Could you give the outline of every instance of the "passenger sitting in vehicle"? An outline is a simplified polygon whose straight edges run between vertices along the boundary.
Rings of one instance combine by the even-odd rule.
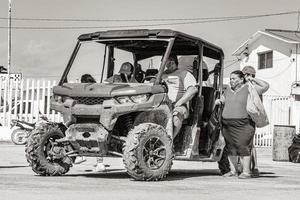
[[[114,82],[131,83],[137,82],[135,78],[132,76],[134,67],[133,66],[130,62],[126,62],[122,64],[119,71],[119,74],[116,74],[105,80],[107,81],[104,82],[108,82],[110,83]]]
[[[144,83],[154,82],[155,80],[155,78],[154,78],[157,74],[158,73],[158,69],[147,69],[145,73],[145,78],[143,80]]]
[[[188,103],[195,95],[197,93],[196,82],[195,78],[191,73],[186,70],[178,69],[178,60],[176,55],[170,55],[167,61],[166,66],[167,68],[162,77],[162,78],[166,83],[168,87],[168,96],[174,106],[173,111],[173,123],[174,127],[173,132],[173,138],[175,138],[181,128],[183,120],[188,118],[189,114]]]
[[[81,83],[96,83],[96,80],[89,74],[85,74],[81,76]]]

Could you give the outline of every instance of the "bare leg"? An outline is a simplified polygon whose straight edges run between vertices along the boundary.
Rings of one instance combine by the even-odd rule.
[[[237,176],[237,171],[236,167],[238,159],[238,156],[228,156],[228,158],[230,165],[230,172],[227,173],[222,176],[224,177],[230,177]]]
[[[251,163],[250,156],[241,156],[241,158],[240,156],[243,167],[243,171],[239,176],[239,178],[245,179],[246,178],[251,178],[250,171],[250,165]]]
[[[257,160],[257,154],[256,149],[253,145],[251,152],[251,173],[253,177],[258,177],[259,175],[258,165]]]
[[[96,166],[95,171],[98,172],[102,172],[106,171],[106,168],[103,162],[103,157],[97,157],[96,160]]]
[[[250,156],[241,156],[241,160],[243,167],[243,173],[249,174],[250,172]]]
[[[237,168],[236,168],[238,160],[238,156],[228,156],[229,161],[230,165],[231,172],[235,174],[237,173]]]
[[[173,138],[175,138],[179,132],[182,126],[182,120],[178,115],[174,115],[173,118]]]

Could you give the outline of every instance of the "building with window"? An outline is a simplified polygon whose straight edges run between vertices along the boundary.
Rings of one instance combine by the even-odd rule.
[[[300,100],[300,45],[299,47],[300,39],[300,32],[295,31],[271,29],[267,29],[263,31],[258,31],[236,49],[233,54],[234,55],[241,59],[241,68],[247,65],[253,66],[257,71],[257,77],[265,80],[270,83],[270,88],[267,93],[268,95],[293,96],[296,100]]]
[[[263,31],[258,31],[255,33],[235,50],[233,54],[240,59],[240,68],[242,69],[244,66],[249,65],[253,66],[257,72],[256,77],[267,81],[270,85],[270,89],[263,95],[263,102],[269,118],[270,125],[258,130],[263,136],[267,131],[271,139],[274,125],[294,125],[298,134],[300,131],[300,57],[300,31],[281,30],[273,29],[267,29]]]

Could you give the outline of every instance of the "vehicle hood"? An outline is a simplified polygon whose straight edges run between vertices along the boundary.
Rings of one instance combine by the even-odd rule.
[[[60,95],[74,97],[82,96],[87,97],[111,97],[129,95],[134,95],[152,93],[163,93],[165,92],[164,88],[160,85],[145,84],[137,83],[123,84],[119,84],[113,83],[115,84],[95,83],[66,83],[61,86],[55,86],[53,89],[53,93],[56,95]]]

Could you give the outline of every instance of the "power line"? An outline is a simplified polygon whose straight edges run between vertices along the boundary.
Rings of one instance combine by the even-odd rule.
[[[298,11],[297,25],[297,27],[296,31],[299,31],[300,23],[300,11]]]
[[[35,30],[55,30],[60,29],[58,30],[67,29],[96,29],[119,28],[150,27],[157,26],[176,25],[197,24],[209,23],[220,22],[243,20],[247,19],[256,18],[275,16],[293,14],[298,13],[298,11],[293,11],[291,12],[280,13],[270,14],[259,15],[245,16],[228,17],[218,18],[200,18],[172,19],[173,20],[183,21],[185,22],[180,22],[167,23],[147,24],[125,25],[121,25],[99,26],[61,26],[43,27],[21,26],[17,26],[11,27],[12,29]],[[166,21],[171,20],[171,19],[149,19],[153,21],[156,20]],[[0,29],[6,29],[9,27],[5,27],[1,26]],[[81,20],[79,19],[73,19],[76,20]],[[23,18],[24,20],[28,18]],[[190,21],[185,21],[183,20],[188,20]]]
[[[236,60],[230,64],[224,67],[224,69],[225,69],[235,64],[240,60],[238,59]]]
[[[267,14],[255,15],[251,15],[233,16],[213,17],[207,17],[187,18],[162,18],[142,19],[93,19],[65,18],[11,18],[12,20],[17,21],[42,21],[61,22],[143,22],[164,21],[190,21],[197,20],[195,21],[204,20],[210,20],[231,19],[241,19],[246,18],[246,19],[250,18],[265,17],[281,15],[287,15],[292,14],[299,13],[299,11],[292,11],[288,12],[284,12]],[[6,20],[9,18],[5,17],[0,17],[0,20]]]

